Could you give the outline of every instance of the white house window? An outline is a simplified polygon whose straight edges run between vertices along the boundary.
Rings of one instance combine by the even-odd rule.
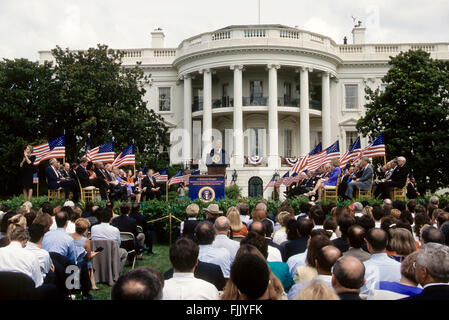
[[[358,132],[356,131],[347,131],[346,134],[346,141],[345,146],[346,144],[346,150],[349,150],[350,146],[354,143],[358,136]]]
[[[171,93],[170,87],[160,87],[159,90],[159,111],[170,111],[171,109],[170,93]]]
[[[284,157],[291,157],[292,155],[292,130],[290,129],[285,129],[284,132]]]
[[[263,145],[263,139],[264,129],[262,128],[251,128],[250,131],[249,143],[250,143],[250,156],[258,155],[261,156],[264,154]]]
[[[345,87],[345,108],[348,109],[357,109],[358,107],[358,85],[356,84],[346,84]]]

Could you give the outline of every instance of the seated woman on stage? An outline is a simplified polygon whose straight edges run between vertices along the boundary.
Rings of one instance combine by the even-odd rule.
[[[329,173],[330,171],[330,175],[326,178],[319,179],[316,184],[315,188],[311,191],[305,194],[307,196],[315,195],[318,191],[318,197],[317,201],[320,201],[322,196],[323,190],[326,186],[333,186],[335,187],[337,183],[338,177],[341,173],[340,163],[338,159],[334,158],[335,159],[332,159],[329,167],[328,168]]]

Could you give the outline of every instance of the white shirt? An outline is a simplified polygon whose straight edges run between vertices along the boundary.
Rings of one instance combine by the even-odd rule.
[[[313,229],[312,230],[320,229],[324,229],[323,225],[314,225]]]
[[[241,222],[247,224],[250,220],[250,219],[248,215],[240,215]]]
[[[215,286],[208,282],[201,279],[195,278],[193,273],[174,273],[172,278],[164,281],[163,296],[163,300],[219,300],[219,293]]]
[[[307,249],[302,253],[301,253],[291,256],[287,261],[287,265],[288,263],[289,270],[293,278],[295,279],[296,275],[296,270],[298,267],[306,265],[306,259],[308,250]]]
[[[333,288],[331,282],[332,276],[330,275],[322,275],[318,274],[312,281],[300,282],[296,284],[289,290],[288,295],[288,300],[296,300],[297,295],[303,290],[310,285],[313,280],[322,280],[329,288]]]
[[[43,282],[43,278],[41,272],[38,258],[31,252],[23,248],[20,242],[16,241],[12,241],[9,245],[0,249],[0,271],[13,272],[23,273],[31,278],[35,282],[35,287],[41,286]]]
[[[67,224],[66,231],[68,234],[75,233],[75,223],[69,220]],[[51,231],[57,229],[56,221],[54,215],[52,218],[53,222],[49,230]]]
[[[381,228],[381,221],[375,221],[375,228]]]
[[[358,212],[353,215],[356,217],[362,217],[363,215],[363,213]]]
[[[366,283],[361,289],[361,294],[368,294],[370,289],[374,282],[380,281],[384,281],[399,282],[401,279],[401,271],[400,273],[401,263],[393,259],[388,257],[387,253],[378,253],[376,254],[372,254],[370,259],[364,262],[365,268],[365,273]]]
[[[92,226],[91,231],[91,240],[113,240],[117,241],[119,246],[121,245],[120,233],[119,229],[113,226],[108,223],[102,222],[102,223]]]
[[[282,256],[280,251],[278,248],[268,245],[268,253],[267,262],[282,262]]]
[[[228,250],[224,248],[215,248],[210,245],[200,245],[198,260],[203,262],[212,263],[220,266],[221,269],[225,278],[230,278],[230,270],[232,262],[232,257]]]
[[[217,248],[224,248],[228,250],[231,256],[232,260],[234,260],[236,254],[240,247],[240,243],[236,241],[229,239],[226,235],[222,234],[217,234],[215,239],[213,243],[212,242],[212,247]]]
[[[45,277],[50,270],[52,263],[52,261],[49,254],[46,250],[43,249],[38,247],[38,245],[32,242],[28,241],[26,246],[25,249],[31,252],[38,258],[40,266],[41,273],[43,278],[45,278]]]
[[[285,227],[282,227],[282,228],[275,232],[273,236],[273,242],[279,245],[284,242],[288,240],[287,238],[287,234],[285,230]]]

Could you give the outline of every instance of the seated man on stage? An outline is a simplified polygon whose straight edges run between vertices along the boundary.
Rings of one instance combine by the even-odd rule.
[[[310,186],[309,184],[309,189],[305,186],[307,186],[307,182],[311,180],[313,176],[312,177],[312,173],[310,170],[306,173],[307,172],[301,172],[300,175],[299,181],[291,185],[291,186],[288,190],[284,192],[288,198],[297,196],[307,192],[313,189],[314,183]]]
[[[329,165],[330,164],[325,165],[326,169],[326,171],[331,173],[329,175],[325,174],[324,175],[325,178],[320,178],[317,182],[314,189],[306,194],[306,196],[308,196],[315,195],[318,191],[318,197],[317,201],[320,201],[323,193],[324,188],[328,186],[333,187],[337,186],[338,177],[341,173],[341,171],[339,159],[335,158],[331,160],[331,164]]]
[[[62,177],[67,178],[71,178],[70,176],[70,172],[71,166],[70,168],[70,163],[66,163],[68,162],[64,163],[63,167],[60,171],[60,172],[62,176]]]
[[[100,194],[102,200],[108,200],[107,192],[108,186],[107,182],[103,179],[96,177],[96,174],[91,174],[87,171],[88,159],[84,157],[80,159],[79,165],[76,170],[76,174],[80,182],[82,188],[90,186],[94,186],[99,188]]]
[[[150,169],[147,172],[147,176],[143,179],[142,184],[143,198],[144,196],[146,200],[150,199],[151,201],[155,197],[159,200],[161,200],[161,194],[160,187],[157,187],[156,179],[153,176],[153,171],[154,170]]]
[[[344,170],[344,175],[342,178],[338,188],[338,196],[345,198],[345,195],[348,183],[352,181],[355,177],[355,167],[354,165],[350,165],[347,169]]]
[[[109,188],[110,190],[111,200],[120,200],[118,199],[125,201],[127,200],[127,192],[126,187],[121,184],[118,178],[119,176],[119,170],[118,168],[114,168],[111,164],[107,164],[106,167],[107,172],[110,177]]]
[[[373,174],[374,172],[373,168],[370,164],[370,161],[368,157],[362,157],[359,164],[360,168],[359,172],[360,172],[359,177],[352,181],[348,183],[345,194],[345,198],[352,199],[353,193],[354,188],[357,188],[361,190],[369,190],[371,186]]]
[[[395,187],[398,188],[402,188],[406,185],[408,173],[409,173],[408,169],[405,165],[406,161],[405,157],[397,157],[397,165],[392,172],[391,177],[381,182],[377,187],[375,196],[380,195],[382,199],[390,198],[390,193],[391,189]]]
[[[74,195],[74,201],[78,201],[79,196],[75,188],[73,181],[68,178],[64,178],[60,172],[60,163],[55,159],[53,158],[49,160],[50,165],[45,169],[46,176],[48,183],[48,189],[52,190],[56,190],[60,187],[64,189],[65,195],[65,199],[69,199],[70,192],[72,191]]]

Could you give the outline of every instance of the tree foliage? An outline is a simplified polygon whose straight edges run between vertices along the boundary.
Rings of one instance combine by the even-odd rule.
[[[24,147],[28,144],[35,145],[55,138],[66,132],[66,160],[75,161],[85,154],[89,133],[91,138],[91,147],[95,147],[106,142],[114,140],[116,155],[132,142],[136,146],[136,167],[148,167],[161,168],[168,165],[168,157],[161,151],[166,151],[169,145],[168,129],[165,125],[161,116],[148,109],[144,98],[149,77],[140,66],[126,67],[122,65],[123,52],[113,50],[104,45],[99,45],[86,51],[72,51],[58,47],[52,50],[55,61],[54,65],[50,63],[40,64],[23,59],[0,61],[0,114],[1,118],[0,139],[0,156],[2,171],[7,172],[9,181],[0,191],[2,193],[14,193],[18,191],[19,175],[18,164],[21,160]]]
[[[366,115],[358,121],[357,128],[364,136],[369,135],[372,139],[384,130],[387,158],[403,155],[407,160],[407,167],[413,171],[420,192],[427,189],[433,191],[449,185],[449,163],[447,159],[449,152],[449,145],[448,141],[449,133],[449,62],[431,59],[429,53],[421,50],[413,51],[409,50],[391,58],[389,63],[390,68],[387,74],[383,77],[382,82],[386,84],[385,90],[366,88]]]

